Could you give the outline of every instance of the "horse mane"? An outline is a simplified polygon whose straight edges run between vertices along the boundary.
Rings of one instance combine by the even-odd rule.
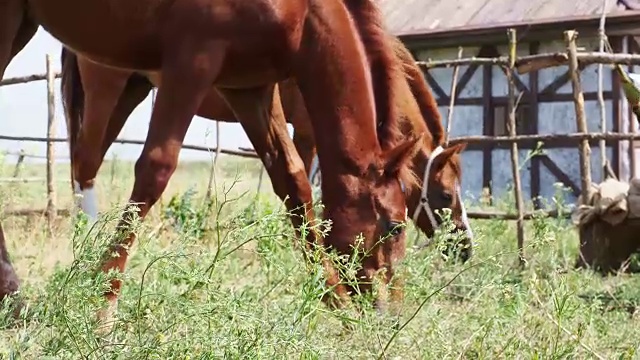
[[[433,139],[433,148],[443,145],[445,132],[438,106],[434,96],[428,85],[420,68],[416,65],[414,57],[397,37],[393,36],[389,36],[391,42],[396,55],[401,61],[406,80],[417,103],[420,109],[422,116]]]
[[[371,0],[343,0],[355,23],[360,39],[363,44],[369,64],[375,101],[377,136],[382,149],[387,150],[400,143],[404,138],[401,130],[399,112],[397,106],[397,82],[403,80],[404,73],[392,46],[383,23],[383,17],[377,5]],[[400,170],[399,177],[409,189],[418,185],[418,179],[411,167],[405,166]]]
[[[431,135],[431,142],[429,150],[433,151],[438,146],[444,146],[444,141],[445,129],[442,122],[442,118],[436,101],[430,88],[427,83],[422,71],[415,62],[415,59],[402,42],[396,36],[388,36],[393,47],[396,56],[400,59],[405,78],[414,99],[420,110],[423,121]],[[460,161],[449,161],[455,175],[459,178],[462,176],[462,171]],[[428,156],[424,148],[421,149],[425,156]],[[425,142],[429,139],[425,137]]]

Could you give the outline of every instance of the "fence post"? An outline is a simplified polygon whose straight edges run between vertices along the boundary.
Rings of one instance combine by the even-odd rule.
[[[214,181],[217,164],[218,159],[221,151],[220,137],[220,122],[216,120],[216,145],[214,158],[211,166],[208,183],[207,188],[206,198],[209,200],[212,194],[212,188],[214,185]]]
[[[54,88],[55,78],[55,74],[52,67],[52,58],[50,54],[47,54],[46,59],[46,71],[48,116],[47,137],[47,141],[46,145],[47,149],[47,168],[46,172],[47,182],[47,219],[49,230],[51,232],[53,225],[53,221],[56,214],[54,176],[55,154],[53,139],[55,136],[55,92]]]
[[[564,37],[567,48],[567,52],[569,57],[569,66],[573,93],[573,97],[576,117],[576,124],[578,133],[587,134],[588,132],[584,107],[584,97],[582,91],[578,65],[576,40],[577,32],[573,30],[564,31]],[[582,204],[589,202],[591,191],[591,169],[590,158],[591,152],[588,140],[585,138],[580,141],[579,149],[580,157],[581,187]]]
[[[21,149],[20,153],[19,153],[17,161],[15,166],[14,171],[13,177],[16,178],[18,178],[20,174],[20,171],[26,155],[25,154],[24,149]]]
[[[511,144],[511,158],[515,197],[517,212],[517,242],[519,263],[520,267],[525,265],[524,248],[524,208],[519,167],[519,151],[517,142],[513,141]],[[516,53],[517,42],[515,29],[508,29],[509,45],[509,65],[507,70],[508,92],[508,124],[509,137],[515,138],[517,134],[516,119],[515,115],[517,106],[515,95],[515,86],[513,78],[517,51]]]

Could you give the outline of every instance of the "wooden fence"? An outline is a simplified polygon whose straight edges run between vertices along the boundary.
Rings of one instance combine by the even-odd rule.
[[[54,143],[67,142],[67,138],[55,137],[56,120],[55,111],[55,80],[60,78],[61,74],[53,70],[51,55],[46,55],[46,73],[5,79],[0,81],[0,87],[28,83],[36,81],[46,81],[47,95],[47,137],[25,136],[16,136],[0,135],[0,140],[42,142],[46,143],[46,156],[29,154],[23,151],[17,152],[4,152],[18,157],[13,175],[9,178],[0,178],[0,182],[11,182],[15,183],[44,181],[42,178],[23,178],[19,177],[21,165],[27,157],[46,159],[46,174],[47,204],[45,209],[17,209],[6,211],[4,215],[15,216],[38,214],[43,214],[47,216],[48,221],[50,225],[56,215],[62,215],[71,213],[68,209],[60,209],[56,208],[55,179],[55,160],[56,160]],[[213,167],[219,154],[226,154],[236,156],[252,158],[259,158],[253,150],[238,150],[224,149],[220,147],[220,125],[216,121],[217,137],[216,147],[212,147],[184,144],[183,149],[213,153],[216,154]],[[121,144],[144,145],[145,140],[139,140],[118,138],[113,142]]]
[[[576,44],[577,31],[564,31],[564,37],[567,48],[566,53],[550,53],[516,57],[516,32],[512,28],[508,32],[509,44],[509,55],[490,58],[477,57],[461,58],[460,54],[456,60],[419,61],[415,63],[424,70],[446,67],[454,67],[452,86],[452,94],[455,90],[458,70],[460,66],[473,64],[484,65],[488,64],[501,66],[505,68],[509,85],[508,98],[508,136],[467,136],[448,139],[449,144],[464,142],[471,144],[510,144],[512,171],[517,212],[513,213],[493,211],[481,211],[469,212],[469,218],[516,220],[518,231],[518,247],[520,251],[520,258],[524,260],[524,220],[532,219],[540,216],[555,217],[560,215],[557,210],[525,212],[523,202],[518,160],[518,144],[542,141],[568,140],[578,142],[580,154],[581,191],[583,195],[591,189],[591,181],[589,140],[600,140],[601,151],[604,155],[604,140],[640,140],[640,134],[605,133],[588,133],[585,119],[584,100],[580,79],[579,65],[602,64],[640,65],[640,56],[631,54],[613,54],[602,51],[596,52],[578,52]],[[513,79],[514,71],[519,74],[569,64],[573,97],[578,133],[521,135],[516,134],[515,111],[517,104],[515,85]],[[9,79],[0,81],[0,86],[4,86],[42,80],[47,80],[48,98],[48,137],[17,137],[0,135],[0,140],[47,142],[47,178],[48,204],[45,213],[55,214],[55,196],[52,185],[54,160],[53,142],[66,142],[66,138],[55,138],[53,134],[54,110],[53,82],[60,74],[54,74],[50,67],[51,59],[47,57],[47,73]],[[221,149],[218,144],[213,148],[184,144],[183,149],[221,153],[233,155],[256,158],[255,151]],[[452,96],[448,114],[447,135],[451,129],[455,97]],[[125,144],[144,144],[143,140],[116,139],[116,143]],[[599,106],[604,107],[602,96],[602,81],[599,81]],[[602,74],[602,66],[599,67],[599,78]],[[18,210],[19,215],[27,212]]]
[[[479,212],[469,215],[473,218],[483,218],[517,220],[518,247],[520,262],[524,264],[524,220],[542,216],[555,217],[559,215],[557,210],[526,212],[524,210],[518,160],[518,144],[559,140],[577,141],[580,158],[581,192],[582,199],[586,198],[591,190],[591,164],[589,140],[600,140],[600,152],[604,167],[609,164],[605,156],[605,140],[640,140],[640,134],[636,133],[627,134],[602,132],[598,133],[588,133],[579,65],[599,64],[598,75],[598,102],[601,109],[601,128],[605,130],[606,118],[604,110],[602,75],[602,64],[640,65],[640,56],[633,54],[611,54],[603,51],[604,30],[601,30],[601,44],[599,52],[578,52],[576,42],[578,32],[571,30],[563,32],[566,46],[566,53],[550,53],[516,57],[516,33],[514,29],[508,29],[509,55],[491,58],[475,57],[433,61],[417,61],[418,65],[425,70],[446,67],[454,67],[451,94],[455,93],[455,85],[457,81],[457,70],[459,66],[475,64],[482,65],[496,65],[504,67],[508,83],[508,136],[493,137],[489,136],[467,136],[450,139],[449,143],[453,144],[463,142],[470,144],[510,144],[511,162],[513,176],[516,213],[497,213]],[[517,102],[515,91],[516,87],[513,77],[514,72],[521,74],[561,65],[568,65],[576,118],[577,133],[563,134],[549,134],[517,135],[515,118]],[[450,129],[455,96],[451,96],[447,128]]]

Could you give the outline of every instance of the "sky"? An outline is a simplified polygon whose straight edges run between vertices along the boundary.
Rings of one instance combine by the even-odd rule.
[[[37,81],[29,83],[0,87],[0,135],[46,137],[47,124],[46,81]],[[46,55],[51,54],[55,71],[60,71],[60,58],[61,44],[44,30],[40,28],[32,40],[11,62],[5,73],[4,79],[37,73],[42,74],[46,72]],[[151,91],[150,94],[132,113],[120,134],[119,138],[143,140],[146,136],[151,112]],[[216,137],[216,122],[196,116],[193,121],[186,136],[185,144],[215,147]],[[222,148],[233,149],[240,147],[252,147],[240,124],[220,123]],[[45,143],[31,142],[21,142],[0,140],[0,152],[16,153],[23,150],[30,154],[45,155]],[[132,145],[113,144],[107,154],[106,159],[116,156],[120,159],[135,160],[139,156],[142,146]],[[60,94],[60,83],[58,78],[55,85],[56,95],[56,137],[66,137],[66,127]],[[182,149],[180,156],[180,161],[206,160],[210,158],[209,153]],[[68,147],[66,143],[56,143],[56,158],[61,162],[68,162]],[[40,162],[44,159],[31,158],[30,162]],[[6,161],[11,161],[16,157],[9,155]],[[292,133],[292,129],[289,125],[289,132]]]

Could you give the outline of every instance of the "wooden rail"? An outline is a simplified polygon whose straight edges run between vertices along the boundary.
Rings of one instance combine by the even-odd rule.
[[[584,102],[581,98],[580,76],[577,70],[580,65],[601,64],[640,65],[640,55],[632,54],[612,54],[601,51],[595,52],[581,52],[576,50],[575,41],[578,33],[571,31],[564,32],[568,52],[561,52],[522,56],[517,57],[514,51],[510,51],[509,56],[460,58],[448,60],[415,61],[423,70],[468,65],[494,65],[506,68],[511,80],[513,73],[523,74],[547,68],[563,65],[568,65],[571,70],[571,78],[576,114],[576,120],[579,132],[567,134],[549,134],[517,135],[515,131],[513,111],[517,105],[513,88],[513,81],[509,81],[510,85],[509,98],[509,135],[493,137],[489,136],[465,136],[446,139],[450,145],[462,142],[472,144],[511,144],[513,175],[517,184],[514,189],[517,201],[516,213],[493,211],[472,211],[468,214],[470,218],[483,219],[518,220],[518,245],[520,258],[524,260],[524,229],[523,220],[530,220],[540,216],[547,217],[559,217],[567,218],[569,214],[560,214],[556,211],[547,211],[525,212],[522,203],[522,196],[517,173],[517,155],[518,145],[551,142],[571,142],[579,146],[583,189],[588,189],[590,184],[589,167],[589,141],[596,141],[640,140],[640,134],[606,133],[588,133],[584,121]],[[54,73],[49,66],[46,74],[38,74],[1,80],[0,86],[6,86],[27,83],[35,81],[47,81],[49,89],[53,89],[51,85],[55,79],[60,78],[60,73]],[[259,158],[252,149],[242,149],[234,150],[185,144],[182,149],[253,158]],[[67,142],[66,138],[54,138],[50,133],[48,137],[27,137],[0,135],[0,140],[47,142],[49,147],[55,142]],[[69,211],[56,209],[53,194],[48,194],[48,210],[16,210],[12,214],[16,215],[36,213],[64,213]],[[115,143],[124,144],[143,145],[145,140],[117,139]],[[515,32],[510,32],[510,50],[516,49]],[[53,122],[53,105],[49,104],[49,120]],[[53,151],[47,151],[48,162],[53,159]],[[452,101],[450,105],[450,116],[454,105]],[[52,101],[52,96],[48,95],[48,101]]]

